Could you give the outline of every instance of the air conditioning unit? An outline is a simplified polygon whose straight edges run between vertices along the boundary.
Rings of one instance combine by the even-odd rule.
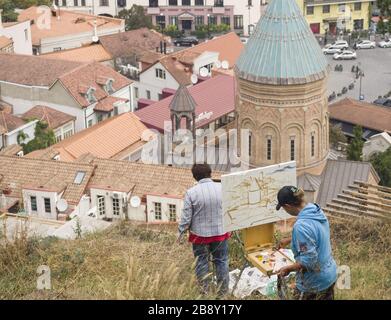
[[[122,199],[122,194],[117,192],[113,192],[112,197],[114,199]]]

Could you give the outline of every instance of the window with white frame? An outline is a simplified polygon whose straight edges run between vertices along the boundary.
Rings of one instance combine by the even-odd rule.
[[[169,204],[169,220],[172,222],[176,222],[177,220],[177,209],[175,204]]]
[[[25,41],[28,41],[29,40],[28,31],[26,28],[24,31],[25,37]]]
[[[101,196],[97,196],[98,211],[99,215],[100,216],[104,216],[106,214],[105,201],[105,197],[100,195]]]
[[[155,219],[156,220],[162,220],[162,207],[161,203],[157,202],[154,202]]]
[[[114,216],[119,217],[120,215],[120,199],[115,198],[111,199],[113,200],[112,202],[113,214]]]
[[[72,123],[67,125],[63,127],[63,133],[64,139],[69,137],[72,136],[74,132],[73,131],[73,127]]]
[[[155,68],[156,78],[162,79],[166,79],[166,71],[162,69],[158,68],[156,70]]]
[[[139,98],[139,89],[136,87],[134,87],[134,92],[136,100],[137,99]]]

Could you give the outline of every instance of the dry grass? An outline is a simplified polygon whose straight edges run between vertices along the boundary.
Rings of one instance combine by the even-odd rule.
[[[67,241],[52,238],[28,240],[22,236],[12,243],[4,242],[0,245],[0,299],[184,299],[201,299],[193,274],[193,260],[190,244],[178,245],[175,241],[175,232],[169,229],[154,229],[123,222],[102,233],[92,234],[82,239]],[[341,299],[391,299],[391,293],[391,255],[388,251],[391,247],[391,225],[361,223],[345,224],[332,223],[332,236],[335,256],[339,264],[349,265],[352,272],[352,290],[337,291],[337,297]],[[38,265],[47,265],[51,268],[52,290],[43,293],[36,290],[37,269]],[[231,269],[243,266],[243,259],[239,245],[233,240],[230,247]],[[214,299],[215,295],[211,294],[208,298]],[[256,295],[251,298],[262,298]]]

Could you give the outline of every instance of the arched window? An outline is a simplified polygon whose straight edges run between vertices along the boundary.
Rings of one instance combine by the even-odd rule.
[[[295,138],[296,137],[292,136],[290,138],[290,160],[293,161],[295,160]]]
[[[311,135],[311,157],[314,157],[315,155],[315,132],[312,132]]]
[[[271,136],[267,136],[266,143],[267,150],[266,151],[267,156],[267,160],[272,160],[272,138]]]
[[[249,145],[248,143],[249,150],[248,148],[248,153],[251,158],[252,154],[252,134],[250,131],[248,139]]]

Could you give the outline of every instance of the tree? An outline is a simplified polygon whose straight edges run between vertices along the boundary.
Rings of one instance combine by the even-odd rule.
[[[347,141],[347,139],[342,130],[340,126],[336,125],[330,127],[329,136],[331,146],[335,149],[337,149],[340,143],[346,143]]]
[[[381,180],[380,181],[380,185],[391,187],[391,147],[386,150],[386,151],[381,153],[377,153],[371,156],[370,161],[378,174]]]
[[[21,145],[23,148],[24,153],[27,154],[33,151],[37,150],[44,149],[56,143],[56,141],[54,133],[52,129],[48,128],[48,124],[44,121],[38,121],[35,128],[35,138],[30,141],[26,144],[22,143]]]
[[[53,1],[47,0],[13,0],[13,4],[14,3],[16,8],[23,9],[24,9],[28,8],[32,6],[39,6],[43,5],[50,6],[52,5]]]
[[[390,17],[391,15],[391,0],[377,0],[377,6],[380,10],[381,16],[386,17]]]
[[[133,30],[143,28],[145,27],[151,29],[153,28],[152,20],[151,17],[145,14],[144,6],[134,5],[128,10],[125,9],[119,12],[118,17],[125,20],[126,30]]]
[[[363,150],[364,142],[362,137],[363,135],[363,131],[361,126],[355,126],[353,130],[353,133],[354,137],[350,143],[347,148],[347,158],[348,160],[357,161],[362,161]]]
[[[0,0],[0,9],[2,9],[3,10],[2,15],[2,21],[5,22],[13,22],[17,21],[18,15],[15,11],[16,6],[12,0]]]

